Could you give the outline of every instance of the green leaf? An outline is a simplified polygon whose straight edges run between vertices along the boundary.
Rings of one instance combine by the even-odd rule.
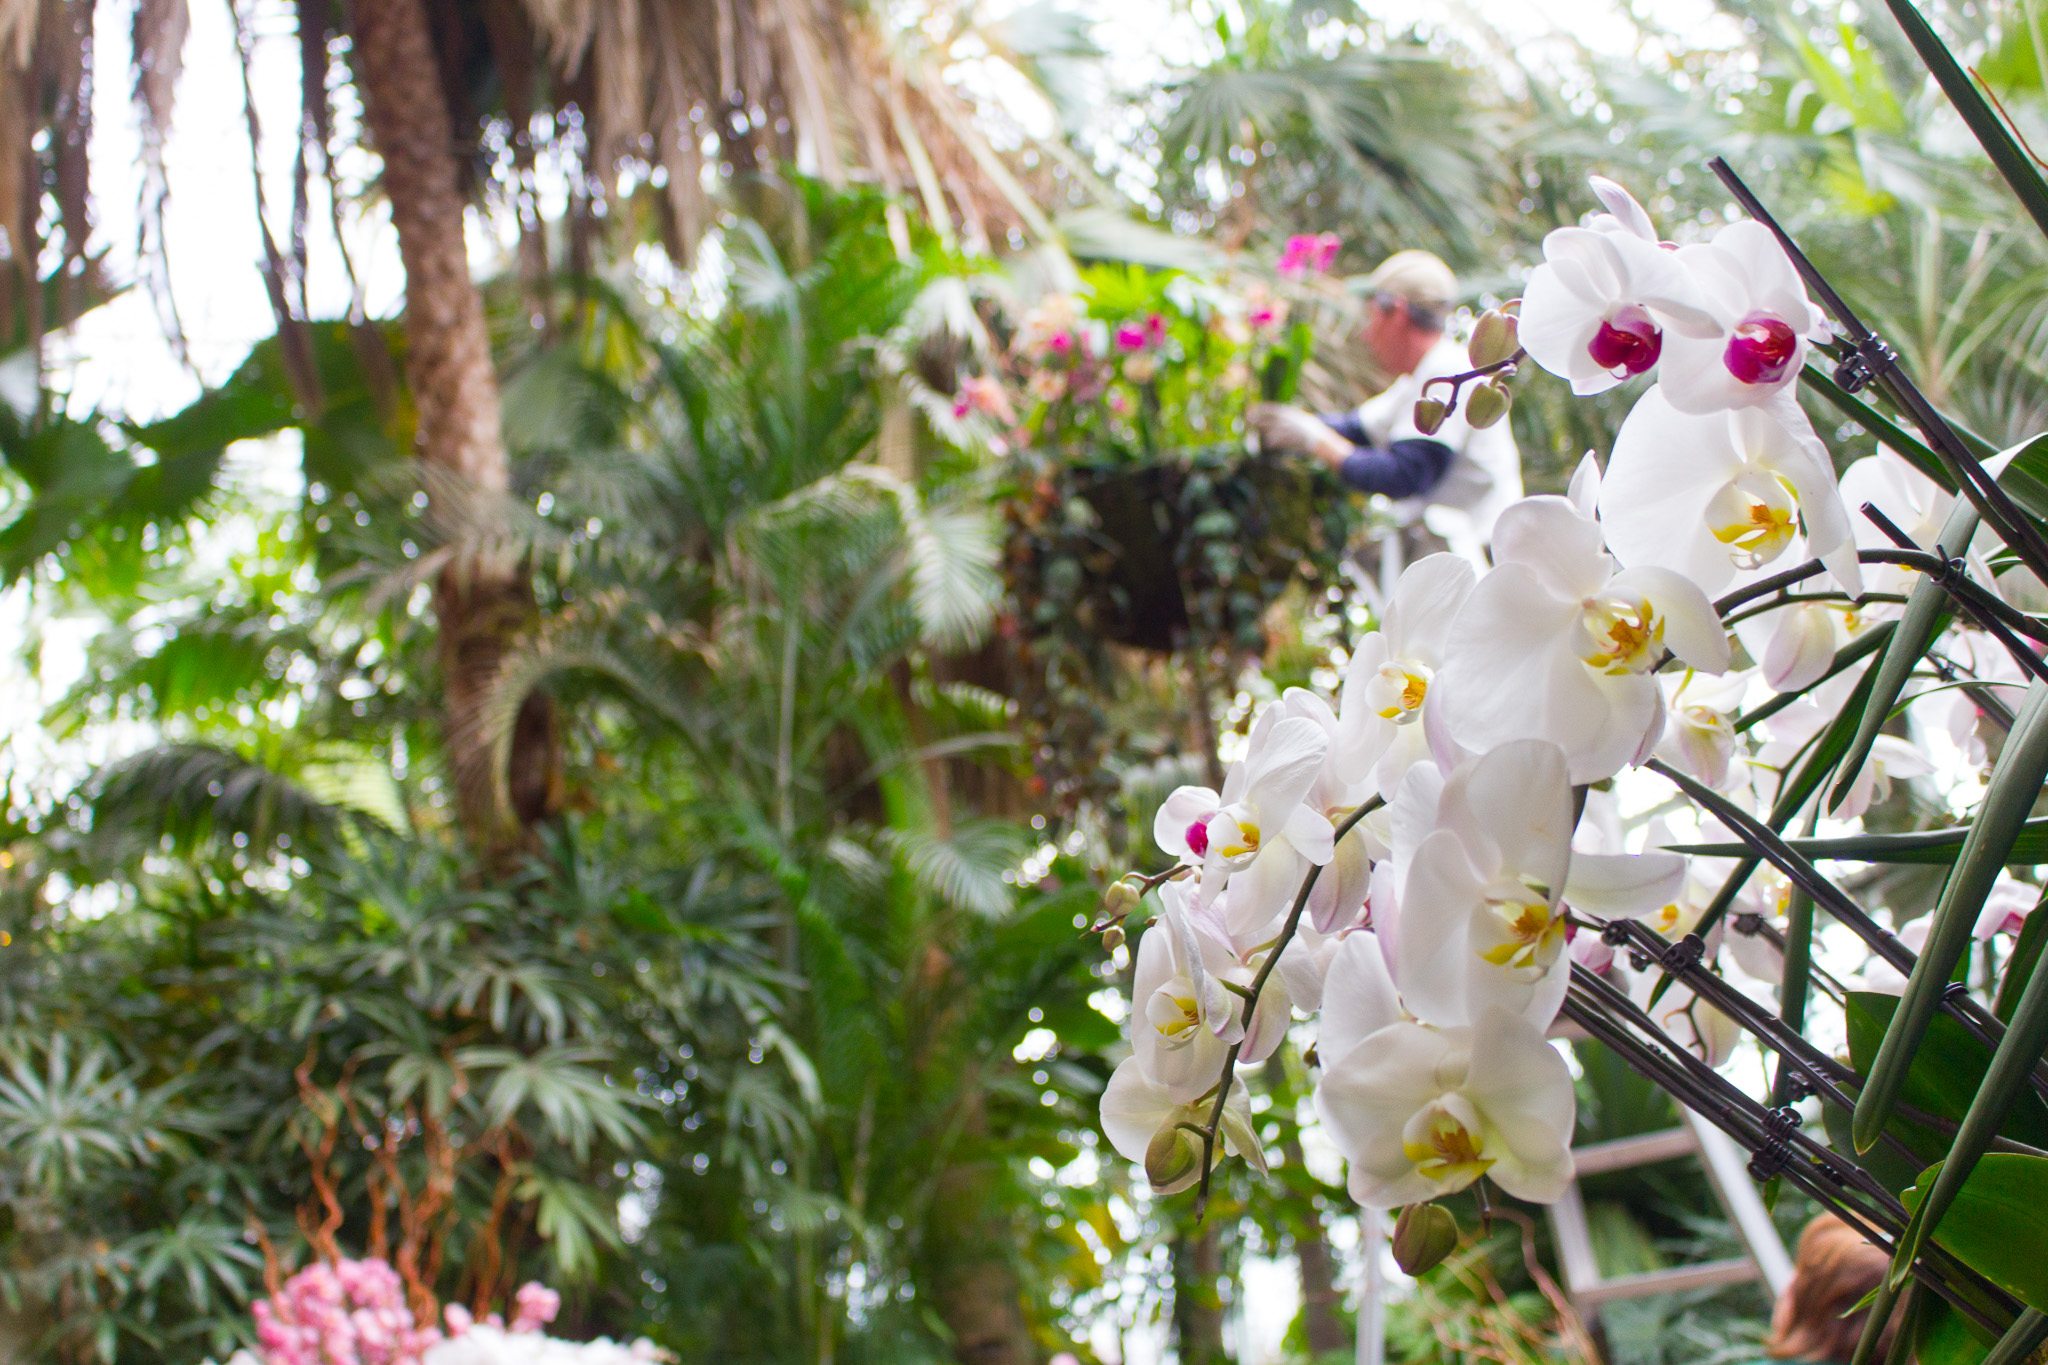
[[[1811,861],[1855,861],[1894,865],[1945,866],[1954,862],[1972,827],[1965,825],[1944,829],[1787,840],[1788,846]],[[2048,862],[2048,817],[2026,820],[2006,857],[2007,865],[2025,867]],[[1751,853],[1746,844],[1729,842],[1667,845],[1670,851],[1711,857],[1741,857]]]
[[[1960,1124],[1975,1099],[1991,1065],[1992,1052],[1951,1015],[1936,1014],[1907,1073],[1900,1100],[1912,1109]],[[1851,1062],[1861,1074],[1867,1072],[1899,1004],[1898,997],[1876,992],[1848,992],[1845,1013]],[[2048,1108],[2037,1095],[2022,1093],[2001,1124],[2002,1135],[2030,1145],[2048,1148]],[[1927,1161],[1941,1160],[1949,1150],[1950,1135],[1934,1127],[1897,1118],[1886,1128]]]
[[[2048,1045],[2048,975],[2033,974],[2015,1006],[2009,1027],[2001,1038],[1943,1164],[1943,1174],[1936,1179],[1901,1240],[1894,1261],[1894,1278],[1904,1276],[1928,1234],[1945,1216],[1954,1197],[2011,1114],[2039,1107],[2039,1099],[2028,1084]]]
[[[2039,518],[2048,519],[2048,433],[2034,437],[2017,448],[1997,478],[1998,483],[2027,511]],[[1961,537],[1951,536],[1945,526],[1942,544],[1954,550],[1965,542]]]
[[[1869,1150],[1888,1119],[1912,1060],[1969,941],[1986,894],[2005,865],[2048,772],[2048,685],[2034,683],[1994,768],[1984,798],[1935,909],[1927,940],[1909,979],[1898,1012],[1866,1074],[1865,1086],[1858,1098],[1853,1133],[1858,1151]]]
[[[2044,234],[2048,236],[2048,187],[2031,158],[1966,71],[1910,0],[1886,0],[1889,10],[1952,105],[1962,117],[1998,171]]]
[[[1934,1241],[1985,1277],[2035,1310],[2048,1307],[2048,1258],[2041,1251],[2048,1243],[2048,1157],[1993,1152],[1980,1160],[1961,1188],[1950,1211],[1935,1231]],[[1917,1210],[1942,1169],[1939,1164],[1924,1171],[1918,1183],[1901,1196],[1909,1209]]]

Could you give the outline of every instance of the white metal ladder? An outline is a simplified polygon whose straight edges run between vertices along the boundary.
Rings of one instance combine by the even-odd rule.
[[[1549,1211],[1567,1294],[1582,1315],[1590,1316],[1603,1304],[1652,1295],[1761,1279],[1775,1298],[1791,1279],[1793,1265],[1761,1196],[1748,1173],[1744,1151],[1724,1133],[1682,1106],[1679,1127],[1575,1149],[1576,1176]],[[1609,1278],[1603,1277],[1595,1258],[1579,1180],[1585,1176],[1689,1157],[1699,1159],[1718,1199],[1748,1253],[1738,1257]]]

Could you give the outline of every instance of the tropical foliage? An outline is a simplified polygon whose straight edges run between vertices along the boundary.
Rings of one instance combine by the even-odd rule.
[[[383,1257],[421,1318],[508,1304],[528,1280],[561,1288],[560,1336],[649,1339],[687,1361],[1131,1360],[1168,1337],[1184,1362],[1255,1358],[1256,1284],[1299,1283],[1289,1359],[1348,1353],[1358,1213],[1316,1125],[1313,1095],[1336,1056],[1287,1039],[1245,1090],[1240,1150],[1263,1146],[1268,1176],[1221,1168],[1200,1222],[1098,1131],[1136,963],[1097,938],[1105,881],[1150,854],[1153,809],[1246,752],[1258,707],[1290,686],[1333,688],[1371,630],[1398,631],[1339,567],[1361,519],[1326,479],[1242,448],[1242,410],[1260,396],[1346,406],[1375,386],[1342,285],[1396,246],[1428,245],[1458,267],[1476,311],[1518,294],[1548,232],[1581,221],[1589,170],[1632,185],[1673,238],[1704,239],[1728,212],[1704,157],[1727,156],[1973,450],[2022,443],[2044,426],[2045,241],[2012,211],[2048,91],[2029,5],[1931,6],[1940,33],[2019,136],[1987,155],[1903,27],[1882,14],[1733,0],[1713,41],[1635,16],[1611,49],[1523,43],[1446,13],[1407,26],[1345,4],[1159,5],[1154,67],[1089,7],[561,4],[235,5],[243,62],[286,48],[299,90],[249,84],[251,154],[292,153],[261,209],[274,334],[172,411],[92,410],[59,336],[135,285],[174,334],[199,281],[165,249],[187,32],[205,17],[179,0],[0,0],[0,616],[19,632],[0,872],[0,1356],[197,1363],[254,1344],[252,1309],[308,1264]],[[2012,1038],[2038,946],[2032,824],[1994,857],[1967,800],[1915,771],[1899,740],[2003,667],[1998,649],[1896,646],[1937,595],[1910,575],[1884,581],[1851,632],[1837,603],[1797,602],[1799,660],[1845,671],[1728,718],[1769,742],[1765,822],[1682,829],[1700,870],[1752,867],[1775,829],[1797,868],[1829,872],[1888,935],[1936,906],[1944,955],[1973,911],[1949,866],[2005,863],[1966,974]],[[1766,1307],[1753,1287],[1610,1308],[1583,1325],[1557,1294],[1548,1235],[1510,1207],[1394,1305],[1388,1345],[1397,1360],[1746,1359]],[[1937,1007],[1903,1066],[1941,972],[1919,971],[1907,1009],[1829,984],[1863,963],[1803,898],[1729,911],[1731,953],[1812,931],[1810,1025],[1871,1086],[1869,1171],[1895,1199],[1949,1152],[1996,1051]],[[1587,1184],[1596,1241],[1610,1274],[1729,1252],[1733,1236],[1694,1177],[1666,1172]],[[1636,390],[1585,396],[1524,373],[1511,412],[1532,489],[1559,492],[1587,449],[1611,454]],[[1991,1276],[1983,1310],[2037,1291],[1981,1237],[1987,1178],[2027,1189],[2033,1120],[2015,1113],[1936,1226],[1935,1242]],[[1611,1051],[1577,1045],[1578,1141],[1668,1126],[1671,1101]],[[1840,471],[1874,444],[1917,455],[1912,413],[1813,384],[1806,404]],[[1958,746],[2025,820],[2017,747],[1956,708]],[[101,156],[90,90],[132,82],[142,153],[132,170]],[[1810,820],[1825,766],[1848,750],[1860,826]],[[406,275],[408,309],[379,319],[365,305],[379,252]],[[108,190],[141,207],[138,249],[103,240]],[[2028,519],[2046,511],[2026,458],[2008,484]],[[323,272],[354,302],[334,317],[314,306]],[[1920,1308],[1924,1360],[1938,1341],[1958,1320]]]

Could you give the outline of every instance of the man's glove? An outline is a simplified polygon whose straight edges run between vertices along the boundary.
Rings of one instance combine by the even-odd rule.
[[[1350,451],[1349,443],[1313,414],[1298,408],[1273,403],[1257,403],[1250,408],[1247,416],[1248,424],[1259,439],[1262,448],[1269,451],[1289,450],[1318,455],[1325,459],[1340,459]]]

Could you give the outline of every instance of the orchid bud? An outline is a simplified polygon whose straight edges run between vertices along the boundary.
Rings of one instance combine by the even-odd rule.
[[[1413,415],[1414,424],[1423,435],[1434,435],[1439,431],[1449,415],[1449,407],[1443,400],[1425,396],[1416,402]]]
[[[1424,1203],[1405,1207],[1398,1218],[1392,1239],[1392,1249],[1397,1264],[1408,1275],[1417,1276],[1439,1264],[1456,1249],[1459,1238],[1458,1226],[1452,1213],[1440,1204]]]
[[[1143,1165],[1149,1182],[1156,1191],[1169,1192],[1186,1184],[1199,1167],[1202,1155],[1201,1144],[1185,1129],[1176,1123],[1169,1123],[1159,1129],[1147,1146]]]
[[[1468,347],[1471,364],[1476,368],[1488,368],[1506,361],[1519,349],[1517,324],[1514,318],[1497,309],[1484,312],[1475,324]]]
[[[1105,912],[1111,919],[1121,919],[1139,903],[1140,896],[1137,890],[1126,881],[1120,880],[1111,885],[1105,892],[1102,904]]]
[[[1477,385],[1466,402],[1466,420],[1475,430],[1493,426],[1508,415],[1512,402],[1512,395],[1507,387],[1497,381],[1490,380]]]
[[[1119,925],[1113,924],[1102,931],[1101,940],[1104,951],[1112,954],[1126,943],[1126,933]]]

